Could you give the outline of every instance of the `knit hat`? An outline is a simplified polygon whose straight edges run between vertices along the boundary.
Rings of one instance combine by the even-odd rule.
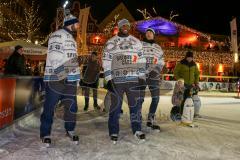
[[[79,22],[79,21],[76,17],[71,14],[67,15],[64,19],[64,26],[68,26]]]
[[[155,35],[155,30],[151,28],[147,28],[146,30],[147,31],[145,32],[150,31]]]
[[[128,20],[127,19],[123,19],[119,21],[118,24],[118,28],[120,28],[125,25],[128,25],[130,28],[130,24]]]
[[[188,57],[192,57],[193,59],[193,52],[189,51],[186,53],[186,59]]]
[[[16,51],[24,47],[20,46],[22,45],[18,45],[14,47],[16,48],[15,49]]]

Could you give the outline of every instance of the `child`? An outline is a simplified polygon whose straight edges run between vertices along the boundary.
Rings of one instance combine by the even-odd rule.
[[[183,99],[185,86],[184,88],[184,79],[180,79],[176,82],[173,93],[172,100],[173,107],[171,111],[171,115],[170,115],[172,120],[174,121],[181,120],[181,111],[180,113],[181,106]]]

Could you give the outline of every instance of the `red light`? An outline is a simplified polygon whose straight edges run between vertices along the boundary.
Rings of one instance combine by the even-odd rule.
[[[119,31],[117,26],[115,27],[114,27],[113,31],[113,35],[117,35]]]
[[[97,36],[95,36],[94,39],[94,43],[97,43],[95,44],[100,43],[101,37]]]
[[[194,35],[195,36],[192,36],[187,39],[189,42],[193,42],[197,40],[198,36]]]
[[[200,70],[200,64],[198,63],[196,63],[199,70]]]
[[[224,72],[224,68],[222,64],[219,64],[218,67],[218,71],[219,73],[223,73]]]

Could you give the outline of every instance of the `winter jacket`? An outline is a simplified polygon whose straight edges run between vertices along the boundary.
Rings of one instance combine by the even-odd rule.
[[[147,78],[159,80],[162,69],[165,64],[163,56],[163,52],[160,46],[153,41],[150,41],[145,39],[142,43],[143,47],[143,52],[144,56],[146,59],[146,70]]]
[[[190,85],[195,84],[199,82],[199,77],[200,73],[197,66],[195,62],[193,61],[189,63],[186,59],[184,59],[177,64],[174,70],[174,75],[177,81],[178,80],[182,78],[184,79],[184,83],[188,85]]]
[[[59,81],[65,79],[66,77],[68,81],[76,81],[80,80],[80,71],[78,62],[77,57],[77,45],[71,33],[68,29],[64,28],[57,31],[51,34],[48,44],[48,50],[46,64],[44,77],[44,81]]]
[[[89,83],[87,84],[96,83],[98,81],[100,72],[100,66],[97,60],[95,61],[93,61],[90,59],[87,64],[86,63],[83,67],[83,71],[82,72],[83,77],[82,79],[84,83]]]
[[[17,52],[18,51],[14,51],[12,55],[9,58],[6,65],[5,70],[5,74],[10,75],[26,75],[27,71],[26,73],[26,68],[25,57]]]
[[[107,42],[104,49],[103,54],[103,64],[104,74],[106,81],[113,80],[115,84],[116,83],[137,82],[138,82],[139,78],[145,78],[146,60],[144,56],[143,55],[143,50],[142,43],[136,38],[130,35],[126,36],[121,36],[117,35],[108,40]]]

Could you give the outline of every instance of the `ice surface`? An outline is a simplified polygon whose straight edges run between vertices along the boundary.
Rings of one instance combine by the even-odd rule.
[[[171,160],[175,159],[190,160],[196,159],[203,160],[231,160],[240,160],[240,100],[232,98],[209,98],[205,97],[201,99],[202,103],[201,114],[204,117],[195,121],[199,128],[189,128],[181,126],[177,123],[169,120],[169,114],[171,107],[171,97],[165,96],[161,96],[160,101],[159,108],[157,112],[158,119],[161,129],[160,133],[149,132],[145,126],[145,122],[143,122],[143,129],[147,134],[147,141],[142,144],[138,144],[132,134],[128,117],[128,111],[126,103],[124,103],[124,115],[121,117],[120,138],[118,145],[113,145],[110,141],[108,136],[107,119],[107,115],[92,111],[85,113],[81,112],[83,109],[83,97],[78,98],[79,105],[78,124],[76,130],[80,137],[80,142],[77,146],[65,136],[63,125],[61,118],[62,110],[58,108],[54,122],[52,136],[53,140],[53,144],[51,148],[44,148],[39,139],[39,120],[40,112],[38,111],[20,120],[11,127],[0,131],[0,159],[9,160],[36,160],[40,159],[45,160],[49,159],[70,160],[76,159],[89,160]],[[147,113],[150,102],[149,98],[145,100],[143,109],[144,117]]]

